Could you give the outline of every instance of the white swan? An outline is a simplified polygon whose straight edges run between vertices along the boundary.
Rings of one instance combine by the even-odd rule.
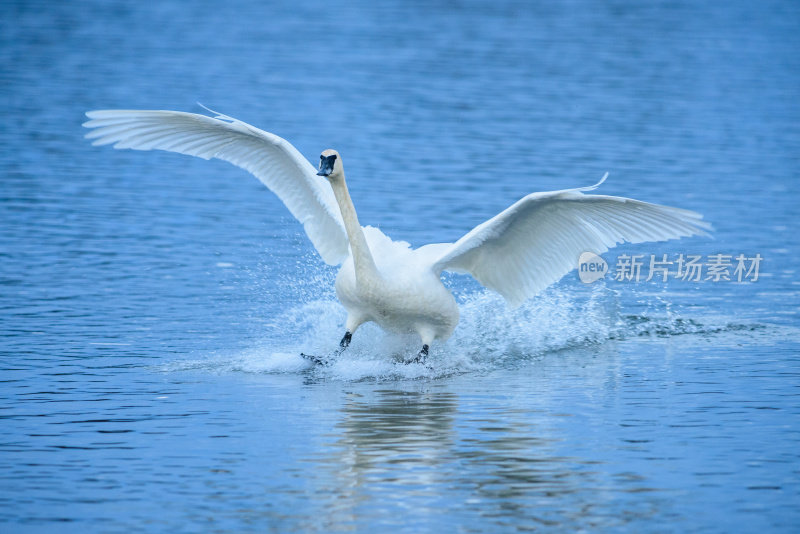
[[[94,144],[141,150],[160,149],[199,157],[223,159],[251,172],[283,201],[291,213],[303,224],[306,233],[326,264],[341,264],[335,283],[337,296],[347,311],[346,332],[335,355],[345,348],[360,325],[371,320],[389,331],[417,332],[423,345],[414,361],[425,360],[432,342],[449,338],[460,319],[456,301],[439,279],[443,270],[468,273],[485,286],[500,293],[514,308],[576,268],[579,255],[586,250],[599,254],[622,242],[659,241],[704,233],[712,227],[695,212],[619,197],[583,194],[600,186],[608,174],[595,186],[529,194],[453,243],[430,244],[414,250],[406,243],[393,241],[376,228],[361,226],[347,188],[341,157],[335,150],[324,150],[317,171],[288,141],[225,115],[208,116],[175,111],[105,110],[88,112],[85,127],[94,129],[86,135]],[[324,358],[312,358],[318,363],[324,363]]]

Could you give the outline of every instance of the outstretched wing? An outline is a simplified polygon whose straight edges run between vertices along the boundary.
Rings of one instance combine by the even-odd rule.
[[[657,205],[621,197],[583,194],[601,185],[607,175],[595,186],[560,191],[533,193],[523,198],[496,216],[478,226],[443,251],[432,267],[437,273],[446,270],[469,273],[483,285],[497,291],[513,306],[517,306],[555,282],[576,267],[581,253],[588,251],[600,254],[625,241],[635,243],[666,240],[705,233],[712,228],[697,212]]]
[[[329,264],[340,264],[348,254],[348,243],[340,213],[331,189],[323,178],[318,177],[313,166],[286,140],[230,117],[219,115],[215,117],[175,111],[127,110],[99,110],[85,113],[91,119],[82,125],[93,130],[86,135],[96,145],[114,144],[116,149],[162,150],[195,156],[206,159],[217,158],[227,161],[250,172],[279,197],[290,211],[303,225],[306,233],[324,261]]]

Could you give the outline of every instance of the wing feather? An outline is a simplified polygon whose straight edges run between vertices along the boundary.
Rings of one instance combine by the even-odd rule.
[[[530,194],[491,219],[479,225],[448,247],[442,247],[440,256],[432,262],[436,273],[446,270],[469,273],[483,285],[500,293],[513,306],[517,306],[555,282],[576,267],[581,253],[589,251],[598,255],[623,242],[635,243],[666,240],[695,235],[705,235],[712,228],[697,212],[648,203],[628,198],[584,193],[592,190],[605,180],[592,187]]]
[[[163,150],[209,159],[215,158],[227,161],[250,172],[279,197],[290,211],[303,225],[308,236],[324,261],[329,264],[340,264],[348,255],[348,243],[340,213],[331,189],[323,178],[318,177],[313,166],[286,140],[235,119],[219,114],[215,117],[175,111],[141,110],[99,110],[87,112],[88,121],[82,125],[93,130],[85,136],[96,145],[113,144],[116,149]]]

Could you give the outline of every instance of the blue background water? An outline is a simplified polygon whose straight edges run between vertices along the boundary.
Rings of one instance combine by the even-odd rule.
[[[800,12],[795,1],[737,2],[573,2],[347,2],[176,2],[142,3],[5,1],[0,8],[0,374],[0,532],[305,531],[384,530],[412,532],[522,530],[791,531],[800,527],[800,420],[798,172],[800,168]],[[93,147],[83,139],[83,112],[101,107],[200,110],[197,101],[283,136],[313,161],[323,148],[336,147],[347,162],[348,180],[361,220],[414,245],[450,241],[531,191],[588,185],[610,171],[604,192],[694,209],[715,225],[714,237],[619,248],[606,256],[612,263],[618,253],[763,255],[757,283],[613,282],[582,286],[573,274],[514,313],[466,276],[446,278],[462,304],[462,322],[453,339],[431,351],[432,370],[395,364],[393,357],[415,351],[417,340],[392,337],[365,326],[340,362],[326,370],[308,369],[297,353],[329,350],[341,336],[344,315],[331,290],[333,270],[322,265],[296,223],[277,199],[246,173],[222,162]]]

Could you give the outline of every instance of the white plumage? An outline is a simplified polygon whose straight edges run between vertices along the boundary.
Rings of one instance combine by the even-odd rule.
[[[214,118],[203,115],[173,111],[117,110],[101,110],[86,113],[90,119],[83,126],[95,129],[86,135],[96,145],[114,144],[117,149],[153,150],[157,149],[200,157],[206,160],[216,158],[227,161],[250,172],[279,197],[296,219],[302,223],[308,236],[325,262],[332,265],[339,265],[348,254],[348,244],[340,213],[331,190],[324,179],[317,176],[314,168],[287,140],[221,114]]]
[[[595,186],[529,194],[499,214],[482,223],[454,243],[433,244],[412,250],[407,242],[394,242],[378,229],[360,226],[345,181],[341,157],[332,149],[322,152],[319,172],[285,139],[224,115],[209,116],[173,111],[104,110],[88,112],[85,127],[94,129],[86,135],[96,145],[114,144],[115,148],[171,151],[207,159],[220,158],[251,172],[282,200],[292,214],[302,223],[307,235],[326,264],[342,264],[336,280],[337,296],[348,312],[343,349],[359,325],[372,320],[387,330],[418,333],[424,346],[417,359],[426,357],[429,343],[450,337],[459,319],[456,301],[440,280],[441,271],[467,272],[485,286],[500,293],[511,306],[517,306],[576,268],[581,252],[602,253],[621,242],[659,241],[706,233],[712,227],[696,212],[619,197],[585,194],[602,184],[607,175]]]

